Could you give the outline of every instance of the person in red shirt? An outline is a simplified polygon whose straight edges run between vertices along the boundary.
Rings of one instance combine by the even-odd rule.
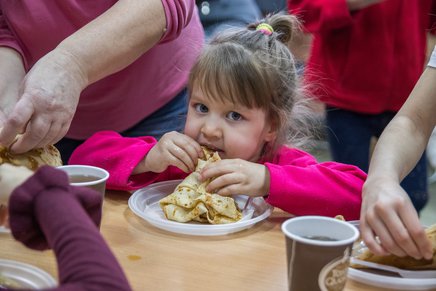
[[[328,128],[328,135],[332,157],[338,162],[357,165],[364,171],[368,171],[371,143],[372,138],[378,138],[383,130],[408,97],[424,68],[426,48],[426,30],[430,25],[430,15],[432,0],[411,1],[402,0],[288,0],[289,12],[300,17],[306,31],[312,33],[314,38],[310,56],[305,71],[305,81],[309,84],[316,84],[312,93],[326,105],[326,124]],[[416,209],[421,210],[428,200],[427,185],[427,167],[424,153],[417,165],[401,184],[409,194]]]

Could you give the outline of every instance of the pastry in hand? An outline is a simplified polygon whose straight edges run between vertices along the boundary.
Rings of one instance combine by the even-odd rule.
[[[205,188],[210,183],[210,179],[201,183],[199,182],[200,171],[207,165],[221,159],[217,152],[213,152],[206,148],[202,147],[204,154],[204,159],[199,159],[195,171],[188,176],[178,185],[173,193],[160,200],[160,205],[167,219],[179,222],[183,222],[196,221],[204,223],[218,224],[222,224],[235,222],[241,219],[242,215],[233,198],[210,193],[206,192]]]
[[[62,162],[60,154],[58,150],[54,145],[50,145],[40,148],[33,149],[25,153],[20,154],[16,154],[9,151],[9,149],[1,145],[0,146],[0,164],[7,163],[12,164],[16,166],[24,166],[33,171],[43,165],[57,166],[61,166]]]

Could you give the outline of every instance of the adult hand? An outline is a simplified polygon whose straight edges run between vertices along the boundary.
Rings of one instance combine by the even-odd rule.
[[[8,116],[0,133],[0,143],[7,146],[11,146],[12,151],[18,153],[22,153],[32,149],[40,147],[57,142],[65,135],[68,130],[79,100],[80,94],[82,90],[87,84],[84,75],[72,57],[65,53],[56,50],[49,53],[38,61],[31,70],[25,77],[19,95],[19,99],[12,111]],[[16,136],[22,132],[22,136]]]
[[[149,171],[157,173],[163,172],[170,165],[175,166],[187,173],[195,170],[198,158],[203,155],[200,145],[194,140],[188,136],[177,132],[173,131],[163,135],[159,141],[149,152],[145,158],[144,163],[144,167],[140,165],[133,171],[134,174]]]
[[[269,182],[270,178],[268,169],[263,165],[239,159],[225,159],[213,163],[205,167],[202,171],[200,176],[201,182],[211,178],[214,178],[207,187],[207,191],[223,195],[231,195],[242,194],[255,197],[256,196],[262,196],[266,195],[269,189]]]
[[[418,259],[422,258],[431,259],[433,254],[431,243],[427,237],[418,217],[417,213],[406,192],[400,186],[398,182],[392,181],[385,179],[368,179],[365,183],[363,189],[363,199],[361,211],[360,228],[361,234],[365,243],[372,252],[377,255],[386,255],[390,253],[402,257],[408,255]]]
[[[346,0],[346,4],[347,4],[349,10],[352,11],[359,10],[378,3],[385,1],[386,0]]]

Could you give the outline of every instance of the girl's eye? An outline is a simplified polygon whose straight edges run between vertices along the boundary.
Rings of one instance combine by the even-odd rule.
[[[227,118],[228,118],[234,121],[237,121],[242,119],[242,115],[236,112],[232,112],[234,111],[230,112],[227,114]]]
[[[194,105],[195,110],[198,112],[203,113],[207,113],[208,111],[207,105],[206,107],[204,104],[198,103]]]

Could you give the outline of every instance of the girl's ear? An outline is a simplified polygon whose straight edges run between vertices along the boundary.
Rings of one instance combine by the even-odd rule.
[[[277,121],[274,120],[269,122],[269,127],[265,135],[265,141],[267,142],[271,142],[275,140],[277,136],[278,127],[277,125]]]

